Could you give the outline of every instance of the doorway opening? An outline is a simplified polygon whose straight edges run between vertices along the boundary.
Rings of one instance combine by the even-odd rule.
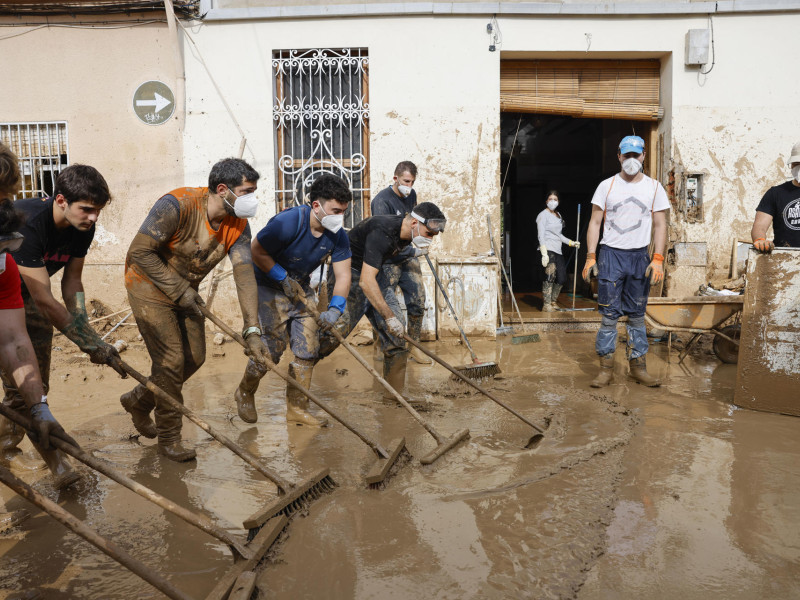
[[[535,308],[541,308],[541,291],[545,273],[541,263],[536,218],[546,207],[546,200],[550,190],[558,190],[560,199],[558,210],[564,221],[563,235],[581,243],[578,253],[578,295],[590,299],[592,293],[579,277],[586,255],[586,232],[591,213],[591,200],[597,185],[620,170],[617,152],[619,142],[625,135],[638,135],[645,138],[649,157],[656,124],[651,122],[592,118],[576,118],[560,115],[501,112],[501,182],[505,178],[502,209],[506,267],[510,270],[514,292]],[[576,252],[565,244],[562,248],[568,271],[568,282],[562,293],[572,295]],[[644,171],[648,172],[648,159]],[[577,217],[580,206],[580,223]]]

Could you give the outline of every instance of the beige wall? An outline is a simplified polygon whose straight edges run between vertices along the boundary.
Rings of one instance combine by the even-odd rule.
[[[97,168],[109,183],[114,199],[101,214],[95,242],[87,257],[85,273],[87,299],[96,298],[116,308],[124,302],[123,263],[128,245],[150,207],[160,195],[183,184],[182,138],[177,117],[160,126],[149,126],[138,120],[131,107],[134,90],[146,80],[160,80],[176,90],[174,46],[165,23],[120,29],[46,28],[0,40],[0,68],[3,89],[0,95],[0,122],[20,122],[66,120],[68,124],[70,162],[89,164]],[[3,32],[22,33],[33,28],[4,28]]]

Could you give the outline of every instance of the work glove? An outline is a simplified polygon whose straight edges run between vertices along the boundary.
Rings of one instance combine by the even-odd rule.
[[[414,257],[419,257],[425,255],[427,255],[429,251],[429,248],[427,247],[422,248],[414,247]]]
[[[581,245],[579,241],[574,241],[570,240],[568,244],[569,247],[574,247],[577,249],[579,249]]]
[[[197,305],[205,305],[204,301],[198,292],[193,287],[189,286],[184,292],[178,300],[177,303],[182,309],[191,311],[196,313],[202,315]]]
[[[590,283],[592,276],[598,277],[598,269],[596,263],[596,253],[587,253],[587,257],[582,273],[582,277],[586,283]]]
[[[76,447],[81,447],[73,438],[67,434],[63,428],[53,416],[47,403],[42,402],[36,404],[30,408],[30,414],[34,433],[38,443],[46,450],[50,450],[50,436],[58,433],[58,437]]]
[[[321,328],[326,331],[333,327],[336,322],[340,317],[342,315],[342,311],[335,307],[329,307],[328,309],[320,314],[319,323]]]
[[[107,364],[116,370],[125,379],[127,374],[122,367],[120,357],[116,348],[102,340],[89,324],[85,311],[75,313],[72,321],[66,325],[61,332],[78,346],[80,350],[88,354],[92,363],[97,364]]]
[[[774,244],[771,240],[767,240],[764,238],[758,238],[753,242],[753,246],[756,251],[760,253],[771,253],[774,249]]]
[[[285,295],[294,303],[300,302],[305,296],[305,292],[300,284],[294,279],[288,275],[279,282]]]
[[[386,320],[387,327],[389,331],[393,336],[397,337],[402,338],[405,333],[405,327],[401,321],[396,317],[394,316]]]
[[[664,278],[664,272],[663,267],[664,257],[658,253],[654,254],[651,262],[645,272],[645,277],[649,277],[651,285],[653,285],[662,282]]]
[[[539,247],[542,258],[542,265],[543,267],[547,267],[549,261],[549,257],[547,248],[544,244]]]
[[[253,333],[248,336],[245,340],[247,347],[244,353],[257,363],[266,364],[264,359],[269,357],[268,349],[267,349],[260,336]]]

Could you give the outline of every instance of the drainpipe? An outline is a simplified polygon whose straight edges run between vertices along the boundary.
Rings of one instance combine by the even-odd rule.
[[[182,57],[181,44],[172,0],[164,0],[165,11],[169,30],[173,40],[174,56],[176,79],[176,91],[175,95],[176,103],[176,116],[178,120],[179,133],[182,131],[185,125],[185,115],[186,111],[185,100],[185,89],[186,83],[184,66]]]

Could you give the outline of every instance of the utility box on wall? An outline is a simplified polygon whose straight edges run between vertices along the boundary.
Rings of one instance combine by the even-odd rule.
[[[496,257],[490,257],[462,259],[444,257],[439,259],[437,268],[439,276],[462,326],[468,336],[496,338],[498,283],[498,265]],[[436,311],[439,337],[459,337],[457,324],[451,315],[444,297],[437,290]]]
[[[709,49],[711,36],[709,29],[691,29],[687,31],[685,41],[685,66],[698,66],[705,65],[709,59]]]
[[[684,203],[686,216],[689,222],[702,222],[704,214],[703,209],[703,174],[697,173],[687,173],[684,178]]]

